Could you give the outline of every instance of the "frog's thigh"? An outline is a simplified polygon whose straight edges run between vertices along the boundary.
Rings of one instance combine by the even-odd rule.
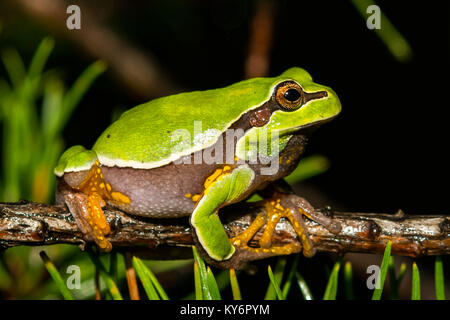
[[[206,190],[204,195],[197,205],[191,216],[191,223],[196,233],[198,240],[209,256],[214,259],[220,261],[225,260],[231,257],[235,250],[231,244],[217,213],[217,209],[223,204],[234,200],[245,192],[252,182],[254,178],[254,171],[246,165],[234,169],[231,173],[220,178]]]

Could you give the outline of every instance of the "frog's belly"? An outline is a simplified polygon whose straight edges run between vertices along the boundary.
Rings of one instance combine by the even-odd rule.
[[[122,205],[112,202],[108,202],[108,204],[121,210],[131,214],[142,216],[158,218],[172,218],[190,215],[194,208],[195,202],[191,199],[190,195],[200,194],[203,190],[203,185],[205,180],[215,169],[215,165],[198,165],[170,164],[162,167],[148,170],[140,169],[112,167],[102,166],[103,179],[110,184],[113,191],[117,191],[125,195],[130,198],[130,204]]]

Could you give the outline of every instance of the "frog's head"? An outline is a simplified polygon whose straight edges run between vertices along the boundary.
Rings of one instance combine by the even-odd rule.
[[[341,110],[341,104],[336,94],[331,88],[315,83],[309,73],[303,69],[299,68],[290,68],[278,77],[272,78],[274,80],[270,88],[270,97],[258,112],[264,112],[261,110],[267,110],[270,114],[270,120],[263,124],[255,121],[253,127],[258,128],[267,129],[271,131],[278,130],[280,135],[298,130],[328,121],[338,115]]]
[[[257,150],[261,144],[261,136],[274,136],[274,132],[280,139],[280,145],[279,152],[283,149],[284,138],[308,127],[316,126],[332,119],[340,113],[341,109],[341,104],[336,94],[331,88],[315,83],[309,73],[303,69],[299,68],[290,68],[279,76],[271,79],[270,86],[266,86],[270,91],[268,100],[258,108],[251,111],[249,115],[251,127],[245,134],[245,137],[238,142],[237,150],[238,156],[246,158],[254,156],[251,145],[258,144]],[[268,141],[268,145],[274,143]]]
[[[270,121],[264,126],[271,130],[280,130],[280,135],[286,132],[297,130],[330,120],[340,113],[341,107],[340,101],[334,91],[330,88],[313,82],[312,77],[304,69],[298,68],[291,68],[276,78],[277,80],[272,89],[272,98],[267,105],[273,109]]]

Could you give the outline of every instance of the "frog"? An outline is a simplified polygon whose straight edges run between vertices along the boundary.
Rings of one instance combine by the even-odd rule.
[[[203,257],[211,264],[226,268],[238,268],[245,261],[303,251],[304,256],[312,257],[315,251],[305,227],[305,219],[311,219],[323,225],[332,233],[339,234],[340,224],[332,218],[315,210],[307,200],[296,195],[283,180],[298,166],[311,133],[323,124],[335,118],[341,111],[340,100],[331,88],[314,82],[310,74],[303,68],[291,67],[278,76],[247,79],[222,88],[180,93],[155,99],[127,110],[102,133],[90,150],[78,145],[70,147],[60,157],[54,171],[58,181],[55,197],[57,204],[66,204],[79,229],[104,252],[111,251],[112,247],[108,237],[112,229],[102,210],[109,206],[132,216],[161,219],[188,217],[195,243]],[[255,194],[261,197],[260,204],[265,210],[255,217],[248,228],[240,234],[229,237],[219,214],[222,208],[244,203]],[[288,219],[300,241],[279,246],[272,245],[273,234],[280,219]],[[259,230],[264,230],[257,246],[251,244],[252,239]]]

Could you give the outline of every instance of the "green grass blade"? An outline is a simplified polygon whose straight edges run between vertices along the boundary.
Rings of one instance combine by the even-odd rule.
[[[45,37],[41,42],[38,47],[33,57],[28,70],[28,78],[32,78],[40,76],[42,73],[49,56],[54,47],[54,40],[49,37]]]
[[[284,271],[286,265],[286,261],[287,261],[286,257],[280,257],[277,262],[274,273],[274,279],[275,279],[277,283],[281,283],[283,277]],[[278,297],[277,296],[275,289],[272,284],[273,283],[269,283],[269,285],[267,289],[266,294],[264,299],[267,300],[274,300]]]
[[[340,258],[334,265],[333,269],[329,278],[325,292],[323,298],[323,300],[335,300],[337,295],[338,283],[339,273],[341,262]]]
[[[344,266],[344,274],[345,292],[345,296],[347,300],[354,300],[355,297],[353,285],[353,272],[352,265],[350,261],[347,261]]]
[[[207,278],[208,288],[210,289],[211,297],[212,295],[212,300],[221,300],[221,296],[219,290],[216,280],[209,266],[207,268]]]
[[[60,115],[62,102],[64,94],[64,87],[63,82],[59,79],[53,78],[49,78],[46,82],[44,86],[42,108],[41,123],[41,127],[45,138],[47,143],[51,142],[55,135],[56,131],[60,125],[59,122]]]
[[[300,181],[302,181],[314,176],[321,174],[328,170],[330,164],[327,158],[321,155],[311,155],[313,156],[306,157],[302,160],[296,169],[289,175],[284,179],[290,184],[294,184]]]
[[[44,251],[40,251],[40,256],[44,262],[45,267],[56,284],[60,292],[64,298],[64,299],[69,300],[74,300],[74,299],[71,292],[70,291],[67,287],[59,272],[54,265],[50,259]]]
[[[106,270],[104,266],[98,257],[97,258],[90,248],[87,251],[88,255],[92,262],[99,271],[100,275],[104,282],[109,292],[114,300],[123,300],[122,296],[118,288],[118,287],[112,278]]]
[[[42,82],[42,73],[49,56],[54,47],[54,39],[47,37],[42,40],[35,53],[29,66],[28,71],[20,91],[23,101],[28,100],[29,103],[24,104],[24,109],[28,112],[27,116],[28,120],[26,124],[37,130],[38,120],[36,106],[34,101],[37,97],[38,91]],[[31,135],[28,140],[33,140],[33,135]],[[25,129],[27,133],[31,131]]]
[[[405,275],[407,270],[407,266],[406,263],[402,263],[400,267],[399,273],[397,277],[397,284],[400,285],[400,284],[403,279],[404,275]]]
[[[435,285],[436,299],[439,300],[444,300],[447,298],[445,297],[444,276],[443,265],[441,256],[436,256],[435,261]]]
[[[301,275],[300,273],[296,272],[296,277],[298,286],[305,300],[314,300],[313,296],[309,287],[304,279]]]
[[[194,245],[192,248],[193,250],[194,259],[197,263],[199,268],[199,273],[200,283],[202,291],[202,295],[203,299],[207,300],[211,300],[213,299],[212,295],[208,286],[208,281],[207,272],[205,264],[203,260],[198,253]]]
[[[143,261],[136,257],[133,257],[133,265],[135,264],[135,260],[143,272],[143,275],[149,279],[161,298],[161,299],[165,300],[169,300],[168,296],[158,280],[155,275],[151,270],[151,269],[147,267]]]
[[[148,270],[141,260],[134,256],[133,257],[132,262],[133,266],[137,273],[139,278],[140,279],[149,300],[160,300],[160,298],[154,286],[150,277],[149,278]]]
[[[278,299],[279,300],[284,300],[283,295],[279,286],[278,282],[275,277],[269,264],[268,269],[269,278],[271,283],[271,284],[274,289],[275,292]]]
[[[200,274],[199,266],[197,261],[194,261],[194,276],[195,292],[195,296],[196,300],[203,300],[202,283],[201,285]]]
[[[380,10],[380,29],[373,29],[377,35],[387,48],[393,56],[396,59],[400,62],[406,62],[411,60],[412,56],[412,50],[408,42],[389,20],[382,10]],[[367,8],[372,5],[376,5],[376,2],[372,0],[352,0],[352,2],[359,12],[362,17],[366,19],[374,13],[367,13]]]
[[[286,280],[283,286],[282,292],[284,300],[285,298],[286,300],[292,285],[292,282],[294,278],[298,263],[300,255],[295,255],[295,256],[290,269]]]
[[[242,300],[242,298],[239,286],[238,281],[235,270],[233,268],[229,270],[230,280],[231,287],[232,291],[233,299],[236,300]]]
[[[375,288],[372,296],[372,300],[380,300],[382,295],[384,285],[388,269],[390,258],[392,242],[390,241],[389,241],[386,246],[384,253],[379,275],[377,280],[377,284],[376,288]]]
[[[3,127],[3,148],[2,152],[3,160],[2,166],[3,174],[3,188],[4,193],[2,196],[2,201],[17,201],[21,194],[22,194],[19,182],[21,174],[21,159],[20,152],[22,148],[21,137],[19,128],[21,119],[18,118],[18,112],[7,112]],[[19,104],[12,99],[8,101],[9,109],[19,109]]]
[[[5,113],[5,109],[8,107],[6,103],[5,102],[7,98],[7,96],[10,96],[11,92],[8,82],[1,78],[0,79],[0,122],[2,121]]]
[[[18,52],[14,49],[9,48],[3,50],[1,55],[2,61],[4,65],[9,77],[13,88],[17,89],[21,87],[26,76],[26,69],[24,65],[23,61]]]
[[[413,263],[412,272],[412,282],[411,299],[414,300],[419,300],[421,299],[420,286],[420,275],[419,270],[415,262]]]

